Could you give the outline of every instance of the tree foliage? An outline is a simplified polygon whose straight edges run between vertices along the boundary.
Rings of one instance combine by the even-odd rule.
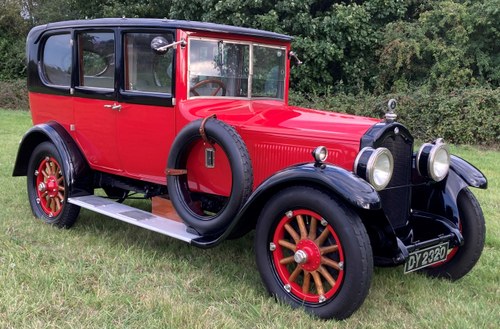
[[[207,21],[274,31],[295,36],[293,46],[305,64],[292,71],[292,88],[302,92],[313,92],[320,95],[335,91],[351,93],[367,92],[380,94],[401,91],[423,86],[430,91],[482,86],[489,88],[498,88],[500,81],[500,0],[443,0],[368,0],[364,1],[344,0],[155,0],[136,1],[128,0],[0,0],[0,19],[0,79],[14,78],[24,75],[23,46],[25,36],[30,26],[61,20],[106,17],[155,17]]]

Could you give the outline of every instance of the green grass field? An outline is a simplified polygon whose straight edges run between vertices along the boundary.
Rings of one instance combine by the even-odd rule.
[[[452,147],[453,152],[472,162],[485,173],[489,180],[489,190],[473,190],[480,201],[487,221],[486,245],[480,261],[470,274],[455,283],[426,277],[416,273],[404,275],[401,268],[376,268],[370,292],[363,306],[349,319],[339,322],[314,319],[305,313],[277,303],[267,295],[257,271],[253,253],[253,233],[237,241],[227,241],[212,250],[201,250],[179,241],[83,210],[73,230],[60,230],[44,224],[32,217],[27,198],[25,177],[11,177],[19,140],[31,124],[29,113],[0,110],[0,318],[0,328],[111,328],[115,327],[138,328],[437,328],[498,328],[500,321],[500,253],[500,152],[467,147]]]

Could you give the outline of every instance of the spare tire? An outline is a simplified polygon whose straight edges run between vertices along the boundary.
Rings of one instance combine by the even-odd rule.
[[[184,127],[177,136],[172,145],[167,162],[167,186],[170,199],[177,213],[186,224],[202,235],[213,235],[222,232],[234,218],[252,192],[253,182],[253,172],[248,151],[241,137],[234,128],[225,123],[214,118],[209,119],[193,121]],[[231,193],[224,205],[217,213],[205,214],[198,212],[193,205],[193,193],[189,191],[187,172],[183,172],[187,167],[187,159],[195,143],[203,138],[199,130],[203,123],[206,137],[210,142],[218,145],[226,155],[231,169],[232,180]]]

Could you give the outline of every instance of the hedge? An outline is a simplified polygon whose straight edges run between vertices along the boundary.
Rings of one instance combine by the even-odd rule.
[[[352,114],[382,118],[387,108],[387,102],[390,98],[394,98],[399,102],[396,112],[398,116],[397,120],[407,126],[414,136],[421,141],[429,141],[441,136],[448,142],[458,144],[468,144],[492,146],[496,147],[500,146],[500,89],[470,88],[468,89],[459,89],[445,93],[430,93],[424,89],[418,89],[410,92],[377,96],[366,94],[355,95],[339,94],[319,97],[291,92],[290,103],[298,106],[342,112]]]
[[[406,93],[392,94],[376,96],[369,94],[350,95],[341,93],[322,96],[291,91],[289,104],[311,108],[335,111],[352,114],[382,118],[387,107],[387,101],[391,98],[398,100],[397,112],[399,121],[407,126],[415,137],[422,141],[432,140],[438,137],[443,137],[449,143],[483,145],[500,147],[500,89],[487,89],[483,88],[467,89],[458,89],[448,93],[430,93],[423,88]],[[26,85],[24,79],[6,82],[0,81],[0,108],[28,110],[28,103]]]

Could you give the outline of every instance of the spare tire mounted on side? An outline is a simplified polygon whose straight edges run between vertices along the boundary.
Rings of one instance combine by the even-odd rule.
[[[204,120],[200,119],[187,124],[176,137],[170,151],[167,163],[167,185],[169,196],[175,209],[184,222],[200,233],[205,235],[216,234],[222,231],[233,219],[251,194],[253,183],[253,172],[248,151],[241,137],[234,128],[219,120],[211,117]],[[217,144],[226,155],[230,165],[232,178],[231,194],[220,211],[214,214],[203,214],[195,209],[193,195],[189,190],[188,183],[188,175],[186,171],[188,157],[193,147],[200,139],[207,141],[212,144]]]

